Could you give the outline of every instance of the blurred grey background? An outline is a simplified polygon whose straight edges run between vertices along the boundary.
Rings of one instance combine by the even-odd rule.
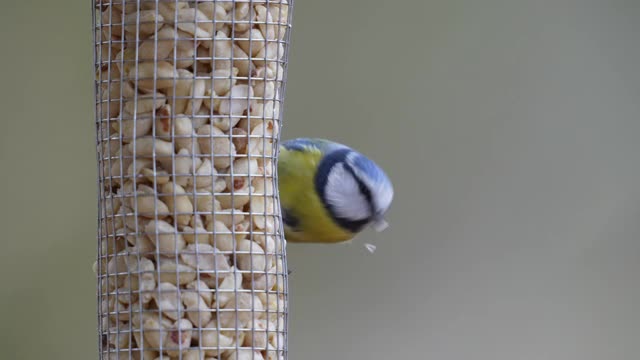
[[[368,231],[348,246],[290,245],[291,289],[290,360],[350,359],[635,360],[640,352],[640,164],[640,3],[636,0],[407,0],[385,1],[296,0],[283,137],[320,136],[351,144],[387,168],[398,194],[389,217],[392,226],[381,235]],[[91,269],[96,247],[96,172],[93,118],[91,20],[88,1],[48,2],[25,0],[4,4],[0,17],[2,51],[0,99],[2,105],[0,166],[2,259],[0,266],[0,357],[8,359],[97,359],[95,280]],[[376,243],[378,251],[371,256],[361,244]]]

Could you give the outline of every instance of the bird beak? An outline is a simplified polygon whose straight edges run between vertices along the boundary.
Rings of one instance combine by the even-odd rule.
[[[381,232],[385,230],[389,225],[387,221],[381,216],[377,217],[376,217],[372,223],[372,225],[373,229],[377,232]]]

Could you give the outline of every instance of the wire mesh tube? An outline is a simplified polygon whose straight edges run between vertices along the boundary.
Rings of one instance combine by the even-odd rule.
[[[172,0],[104,1],[93,0],[95,37],[97,147],[99,188],[98,257],[94,268],[98,278],[99,359],[202,359],[287,360],[287,265],[277,186],[277,153],[284,95],[292,0],[252,1],[176,1]]]

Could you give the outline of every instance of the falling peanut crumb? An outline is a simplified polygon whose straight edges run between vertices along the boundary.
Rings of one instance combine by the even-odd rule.
[[[376,246],[372,244],[366,243],[365,242],[364,246],[372,255],[376,250]]]

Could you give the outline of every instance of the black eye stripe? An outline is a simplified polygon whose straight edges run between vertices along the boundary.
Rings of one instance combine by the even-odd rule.
[[[347,171],[351,174],[356,181],[358,185],[360,191],[364,196],[369,207],[371,215],[375,213],[374,205],[373,207],[372,195],[370,190],[364,183],[356,174],[351,165],[347,163],[345,163],[345,167]]]

